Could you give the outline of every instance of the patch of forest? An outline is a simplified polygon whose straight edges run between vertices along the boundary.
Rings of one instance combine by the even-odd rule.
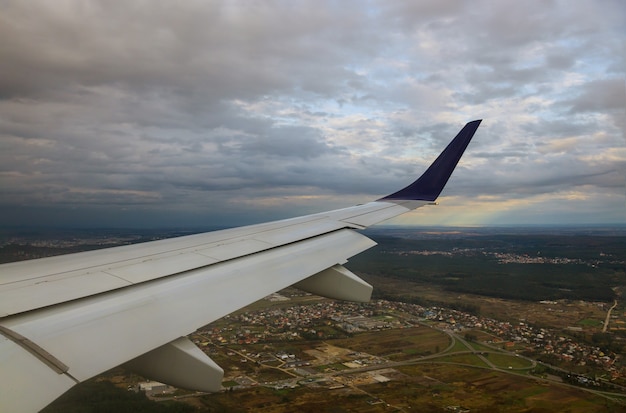
[[[626,237],[577,235],[517,234],[443,237],[427,239],[387,236],[380,230],[373,234],[368,233],[379,245],[351,259],[348,265],[353,271],[381,276],[409,279],[413,282],[436,285],[448,291],[477,294],[501,298],[533,301],[565,299],[577,299],[589,301],[610,301],[615,298],[619,287],[626,285],[626,275],[624,263],[626,259]],[[572,263],[526,263],[523,258],[536,256],[569,259]],[[518,262],[503,263],[493,253],[509,254],[520,258]]]

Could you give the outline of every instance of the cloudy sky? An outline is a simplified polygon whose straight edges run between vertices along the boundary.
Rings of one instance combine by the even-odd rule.
[[[366,202],[398,190],[416,178],[468,120],[485,119],[436,206],[420,209],[392,223],[433,225],[602,224],[626,223],[626,9],[621,1],[387,1],[74,1],[0,0],[0,225],[159,227],[239,225],[311,213]]]

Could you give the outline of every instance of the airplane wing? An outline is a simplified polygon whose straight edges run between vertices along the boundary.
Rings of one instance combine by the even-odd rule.
[[[422,176],[403,190],[369,203],[333,211],[256,225],[145,243],[0,265],[0,410],[10,412],[34,412],[43,408],[74,385],[122,364],[147,377],[179,387],[207,391],[219,391],[224,371],[184,336],[207,324],[285,287],[292,286],[326,297],[357,301],[369,301],[372,287],[342,266],[349,258],[376,244],[356,231],[432,202],[437,198],[479,125],[478,120],[467,124]]]

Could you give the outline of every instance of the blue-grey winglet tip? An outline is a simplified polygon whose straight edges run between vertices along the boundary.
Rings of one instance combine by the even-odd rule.
[[[474,135],[482,120],[482,119],[467,123],[427,170],[415,181],[406,187],[394,193],[384,197],[378,200],[412,200],[435,201],[443,189],[468,145]]]

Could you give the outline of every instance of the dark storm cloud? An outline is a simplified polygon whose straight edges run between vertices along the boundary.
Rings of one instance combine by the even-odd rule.
[[[227,99],[251,99],[268,93],[299,88],[317,93],[333,95],[337,92],[335,78],[351,76],[339,63],[350,58],[342,53],[345,47],[363,51],[373,50],[377,45],[363,43],[363,27],[357,24],[361,18],[356,7],[353,19],[337,13],[333,9],[305,3],[284,7],[270,7],[209,2],[176,5],[171,2],[111,4],[107,2],[66,3],[62,5],[10,2],[4,9],[3,34],[3,59],[0,67],[4,74],[0,86],[5,97],[25,97],[58,92],[71,87],[94,87],[113,84],[137,93],[182,95],[203,102]]]

